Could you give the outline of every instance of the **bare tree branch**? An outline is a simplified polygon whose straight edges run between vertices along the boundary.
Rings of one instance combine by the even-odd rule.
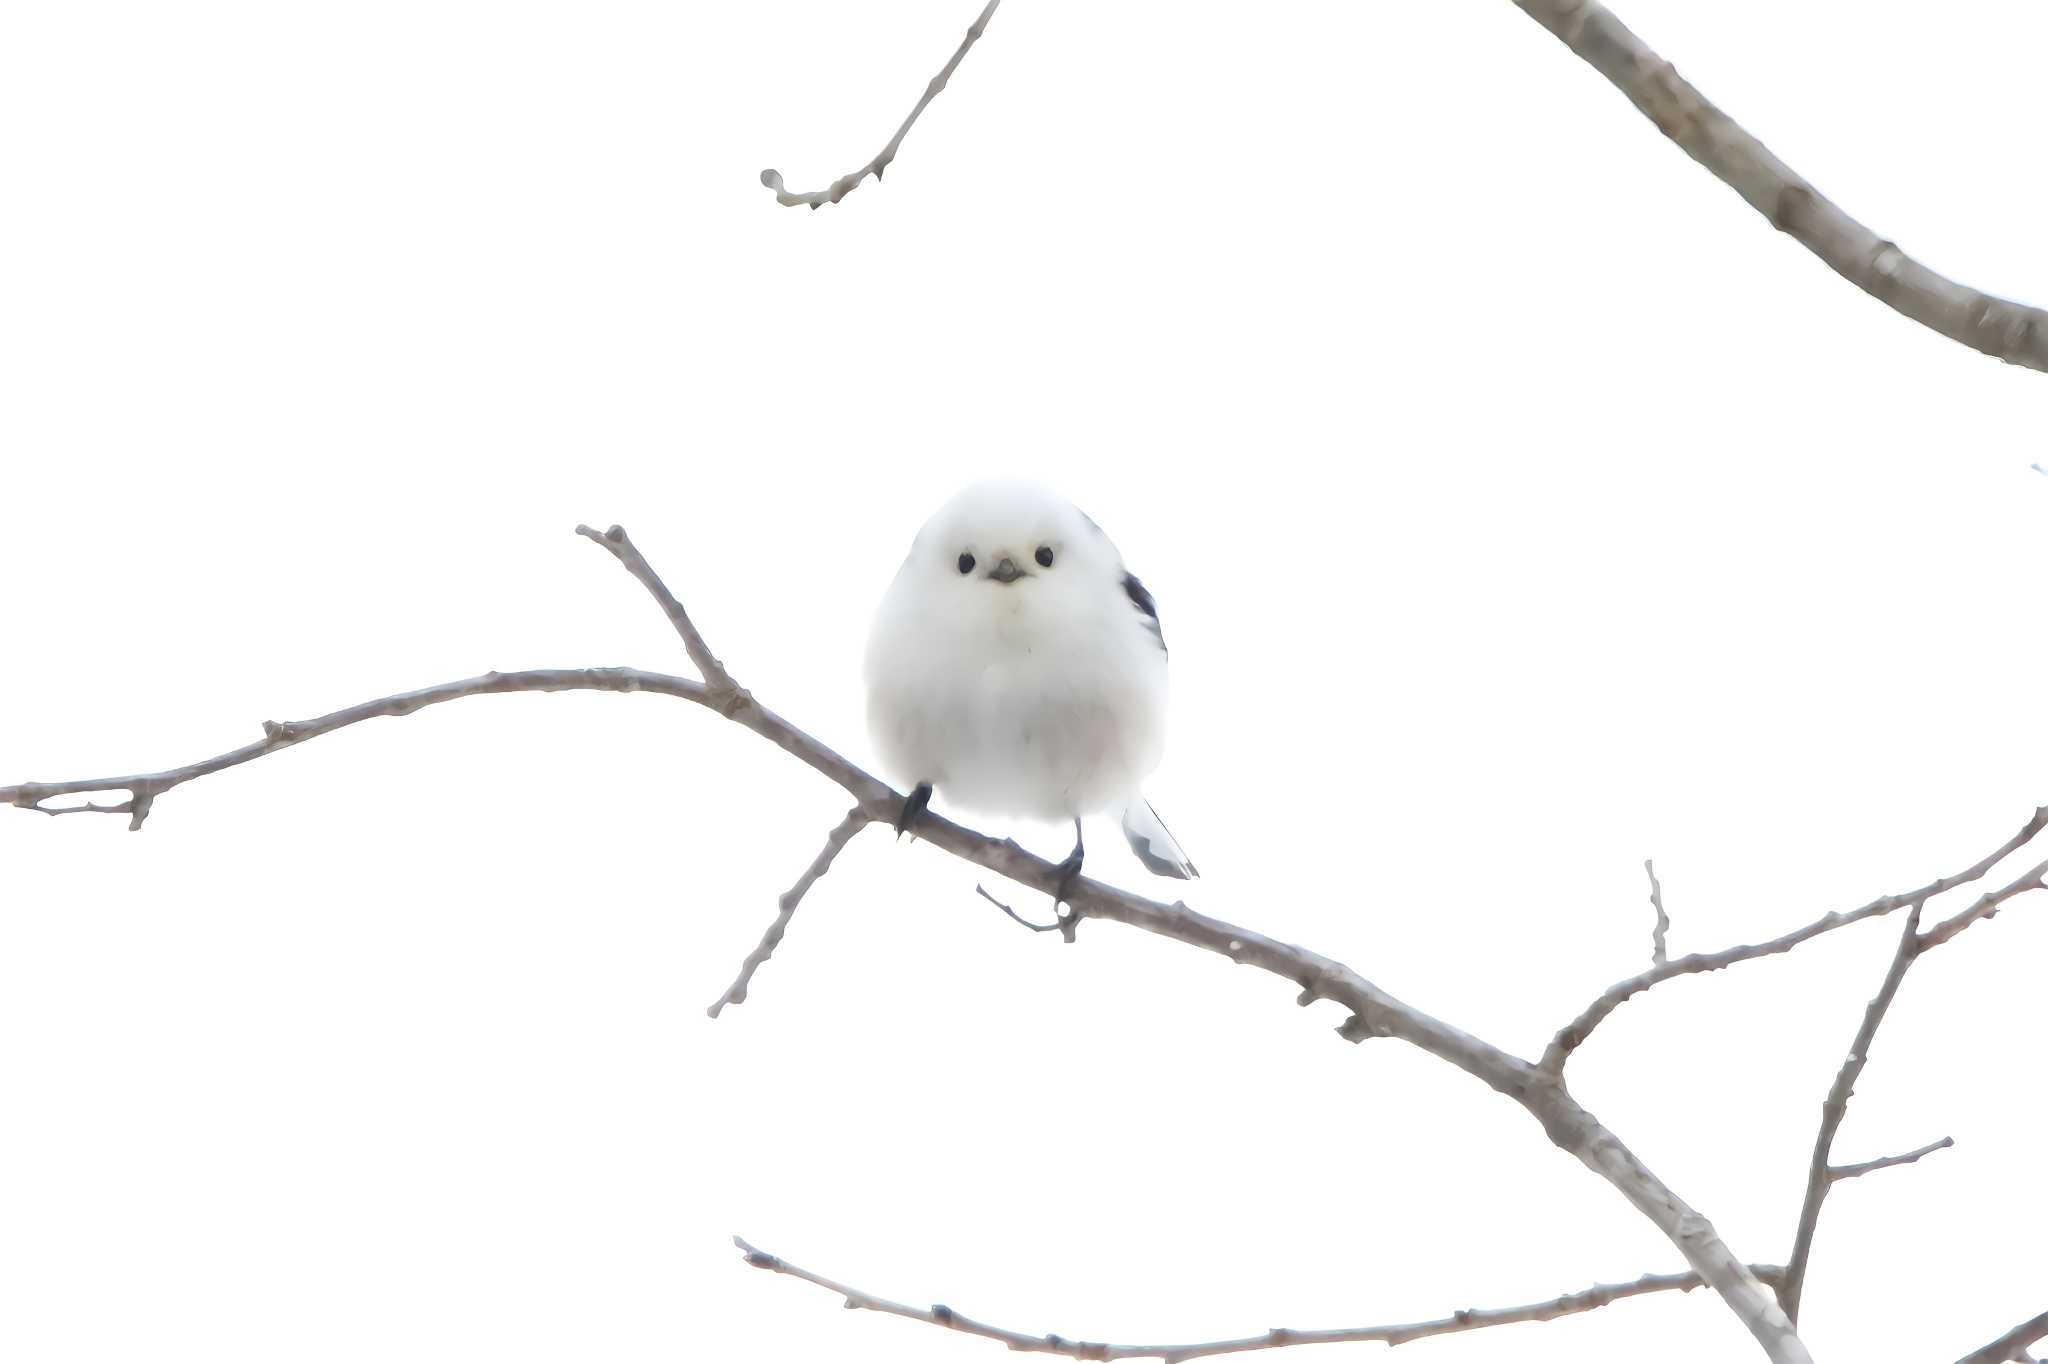
[[[1831,1165],[1833,1142],[1846,1115],[1848,1102],[1867,1062],[1874,1037],[1906,973],[1922,953],[1947,941],[1972,923],[1992,916],[2004,902],[2042,886],[2048,862],[2041,863],[2000,889],[1981,896],[1973,905],[1923,934],[1918,928],[1925,902],[1914,901],[1881,987],[1869,1004],[1846,1057],[1824,1101],[1791,1256],[1778,1291],[1787,1316],[1796,1323],[1822,1204],[1834,1183],[1882,1168],[1915,1162],[1927,1154],[1953,1144],[1949,1137],[1906,1154],[1848,1166]]]
[[[707,1016],[716,1019],[726,1005],[744,1003],[754,974],[773,954],[798,906],[810,887],[829,870],[836,856],[852,838],[871,821],[859,807],[854,807],[829,834],[823,848],[796,883],[779,898],[777,915],[754,950],[745,958],[737,976],[718,1001],[707,1007]]]
[[[879,181],[888,165],[894,160],[901,142],[932,99],[944,89],[967,52],[982,35],[1000,0],[989,0],[947,63],[929,83],[923,94],[894,135],[881,151],[865,166],[835,181],[824,190],[799,193],[786,190],[780,172],[772,168],[761,172],[760,181],[775,193],[778,202],[784,206],[807,206],[814,210],[825,203],[837,203],[871,173]]]
[[[1062,891],[1073,917],[1111,920],[1184,943],[1288,980],[1299,988],[1298,1002],[1335,1001],[1350,1011],[1338,1034],[1351,1041],[1393,1036],[1452,1064],[1517,1103],[1540,1123],[1550,1140],[1606,1180],[1673,1242],[1705,1284],[1713,1288],[1776,1364],[1808,1364],[1811,1358],[1775,1298],[1720,1238],[1709,1221],[1685,1203],[1570,1094],[1557,1069],[1537,1067],[1406,1004],[1339,962],[1187,908],[1132,895],[1083,876],[1062,887],[1061,869],[1006,840],[998,841],[927,812],[918,827],[919,840],[1047,895]],[[49,796],[122,788],[146,795],[371,715],[398,714],[462,695],[508,690],[656,690],[705,706],[764,737],[850,793],[865,819],[894,821],[905,807],[904,797],[755,700],[719,667],[679,606],[619,529],[590,537],[605,545],[650,590],[714,684],[625,669],[494,674],[376,701],[296,726],[275,726],[263,743],[186,768],[146,776],[0,788],[0,799],[34,809]],[[1738,957],[1781,951],[1849,919],[1838,915],[1764,948],[1737,949]],[[1938,890],[1982,874],[1981,867],[1905,898],[1917,904]],[[2031,837],[2048,817],[2044,808],[1997,857]],[[1898,905],[1879,902],[1862,913],[1883,912]],[[1667,970],[1706,969],[1681,960]]]
[[[726,703],[739,704],[743,691],[712,652],[683,607],[633,544],[622,527],[615,524],[602,533],[580,524],[577,533],[606,548],[652,595],[680,637],[691,660],[712,693],[719,698],[722,711]]]
[[[1822,1115],[1809,1167],[1809,1174],[1795,1235],[1794,1247],[1778,1292],[1788,1318],[1796,1323],[1821,1205],[1834,1181],[1829,1164],[1834,1137],[1846,1115],[1848,1101],[1868,1059],[1870,1046],[1904,976],[1920,950],[1918,926],[1922,905],[1913,905],[1877,995],[1869,1003],[1847,1055],[1822,1106]]]
[[[1653,966],[1661,967],[1668,962],[1667,939],[1670,923],[1661,896],[1661,886],[1655,873],[1652,859],[1645,859],[1644,865],[1651,887],[1651,900],[1655,913],[1655,925],[1653,929]]]
[[[1961,285],[1935,272],[1855,220],[1804,180],[1684,79],[1597,0],[1515,0],[1518,6],[1619,88],[1660,131],[1741,196],[1771,224],[1806,247],[1840,275],[1902,315],[1988,355],[2037,370],[2048,370],[2048,312]]]
[[[2006,1334],[1961,1358],[1956,1364],[2006,1364],[2010,1361],[2031,1359],[2027,1347],[2048,1337],[2048,1311],[2018,1325]]]
[[[1035,933],[1061,931],[1070,943],[1075,940],[1071,930],[1071,919],[1057,918],[1052,922],[1042,924],[1023,918],[1014,908],[990,894],[983,886],[976,884],[976,893],[993,905],[1018,924]],[[1054,913],[1058,914],[1057,904]]]
[[[1825,933],[1905,907],[1919,908],[1936,895],[1982,878],[1994,866],[2048,827],[2048,806],[2037,808],[2024,826],[1996,850],[1960,873],[1941,878],[1907,893],[1884,896],[1848,912],[1832,912],[1800,928],[1770,941],[1679,958],[1611,986],[1553,1038],[1540,1061],[1541,1070],[1559,1073],[1568,1057],[1608,1015],[1632,996],[1677,976],[1723,969],[1736,963],[1785,952]],[[2021,892],[2017,882],[1981,911],[1975,906],[1956,918],[1988,917],[2004,899]],[[1965,926],[1952,919],[1929,933],[1946,931],[1943,940]],[[2037,884],[2048,863],[2033,872]]]
[[[1698,1273],[1647,1275],[1626,1283],[1603,1284],[1538,1303],[1491,1309],[1465,1309],[1439,1319],[1394,1325],[1333,1329],[1274,1328],[1256,1336],[1184,1344],[1113,1344],[1072,1340],[1056,1335],[1030,1335],[974,1320],[944,1305],[920,1308],[875,1296],[824,1277],[755,1248],[740,1237],[733,1238],[749,1265],[813,1283],[845,1299],[845,1307],[903,1317],[1001,1342],[1014,1352],[1053,1354],[1092,1362],[1155,1357],[1170,1364],[1204,1357],[1302,1345],[1375,1342],[1397,1345],[1424,1338],[1510,1324],[1545,1321],[1596,1309],[1627,1298],[1668,1291],[1689,1292],[1703,1284]],[[1758,1280],[1773,1281],[1780,1272],[1776,1266],[1750,1266]]]
[[[1965,910],[1927,930],[1922,936],[1920,945],[1923,950],[1943,944],[1974,923],[1993,917],[2007,900],[2044,887],[2044,875],[2048,875],[2048,861],[2044,861],[1998,891],[1987,893]]]
[[[1830,1165],[1826,1174],[1830,1183],[1856,1178],[1875,1171],[1914,1163],[1934,1152],[1952,1147],[1954,1142],[1952,1137],[1946,1136],[1938,1140],[1906,1153],[1848,1165]]]
[[[1844,212],[1690,84],[1598,0],[1515,0],[1516,5],[1616,86],[1668,138],[1737,193],[1776,228],[1800,243],[1837,273],[1895,311],[1947,337],[2012,364],[2048,372],[2048,311],[1958,284],[1925,265]],[[879,180],[907,133],[981,35],[1000,0],[989,0],[960,44],[886,146],[868,164],[817,192],[789,192],[778,170],[763,170],[761,179],[782,205],[815,207],[839,201],[871,173]]]
[[[147,774],[0,787],[0,802],[52,815],[82,812],[130,813],[130,831],[140,829],[156,797],[188,781],[263,757],[329,732],[376,717],[407,715],[426,707],[469,696],[515,692],[585,690],[624,692],[657,692],[712,705],[706,687],[692,680],[629,668],[547,669],[508,673],[495,672],[368,701],[309,720],[286,722],[264,721],[264,740],[185,766]],[[52,808],[42,803],[61,796],[126,789],[131,799],[115,805],[84,804]]]

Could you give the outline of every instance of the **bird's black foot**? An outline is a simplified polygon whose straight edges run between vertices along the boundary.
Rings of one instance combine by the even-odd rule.
[[[1069,855],[1055,867],[1057,880],[1054,893],[1055,907],[1068,900],[1073,882],[1078,878],[1084,861],[1084,851],[1080,820],[1076,819],[1076,843]]]
[[[927,782],[920,782],[905,800],[903,807],[895,823],[896,834],[899,840],[924,814],[933,793],[933,786]]]
[[[1083,863],[1081,851],[1077,850],[1054,867],[1057,879],[1054,895],[1056,904],[1068,902],[1073,883],[1078,879]]]

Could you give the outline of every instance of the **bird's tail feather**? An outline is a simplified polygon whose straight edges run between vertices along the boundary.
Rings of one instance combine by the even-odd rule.
[[[1183,879],[1195,879],[1199,873],[1147,801],[1138,796],[1127,804],[1122,814],[1122,830],[1136,856],[1155,874]]]

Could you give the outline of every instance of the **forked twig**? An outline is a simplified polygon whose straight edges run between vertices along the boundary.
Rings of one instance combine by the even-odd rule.
[[[1773,940],[1680,957],[1612,985],[1555,1035],[1538,1064],[1547,1072],[1560,1073],[1567,1059],[1614,1010],[1635,995],[1681,975],[1720,970],[1735,964],[1783,953],[1824,934],[1903,908],[1922,906],[1936,895],[1978,880],[2011,853],[2032,841],[2048,824],[2048,805],[2036,809],[2026,823],[1999,847],[1963,871],[1940,878],[1908,892],[1883,896],[1853,910],[1833,912]],[[2004,900],[2033,887],[2016,883],[1929,932],[1952,936],[1977,918],[1989,917]],[[2036,887],[2048,869],[2046,862],[2032,873]]]
[[[1790,1259],[1777,1293],[1788,1317],[1796,1324],[1819,1214],[1826,1195],[1837,1178],[1829,1165],[1833,1141],[1846,1114],[1848,1102],[1868,1060],[1870,1046],[1907,970],[1919,952],[1919,922],[1922,906],[1913,905],[1877,995],[1870,1001],[1844,1061],[1824,1101]]]
[[[1925,952],[1948,941],[1971,924],[1992,917],[2005,902],[2043,887],[2044,861],[1999,889],[1982,895],[1971,906],[1923,933],[1918,927],[1925,901],[1914,902],[1878,993],[1866,1007],[1862,1021],[1823,1105],[1791,1254],[1778,1292],[1788,1318],[1797,1322],[1821,1206],[1834,1184],[1878,1170],[1908,1164],[1954,1144],[1948,1136],[1908,1153],[1850,1165],[1831,1164],[1833,1144],[1857,1082],[1867,1064],[1876,1033],[1892,1003],[1908,968]]]

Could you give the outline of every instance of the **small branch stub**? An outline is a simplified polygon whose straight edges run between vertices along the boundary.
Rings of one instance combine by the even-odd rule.
[[[1650,884],[1651,892],[1650,896],[1655,915],[1652,958],[1654,967],[1663,967],[1668,962],[1667,939],[1670,923],[1661,897],[1661,885],[1654,870],[1652,859],[1645,859],[1644,865]]]
[[[1953,1137],[1945,1136],[1939,1140],[1906,1153],[1848,1165],[1830,1165],[1827,1170],[1827,1178],[1830,1183],[1851,1179],[1880,1170],[1915,1163],[1934,1152],[1951,1148],[1954,1144]]]

